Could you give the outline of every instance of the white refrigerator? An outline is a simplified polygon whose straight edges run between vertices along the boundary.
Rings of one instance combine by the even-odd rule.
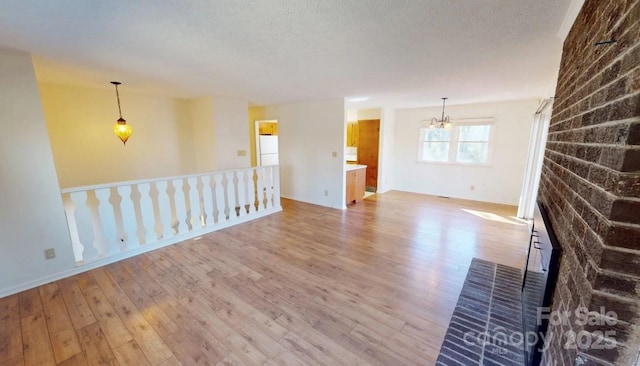
[[[261,166],[275,165],[279,165],[278,146],[278,136],[264,135],[259,135],[259,147],[260,151],[258,164]]]

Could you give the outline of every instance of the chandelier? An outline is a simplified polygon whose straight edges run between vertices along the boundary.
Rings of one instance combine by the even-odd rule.
[[[431,123],[429,124],[429,128],[442,128],[447,129],[451,128],[452,125],[448,116],[445,117],[445,106],[446,100],[449,98],[444,97],[442,98],[443,102],[442,116],[440,120],[435,117],[431,119]]]

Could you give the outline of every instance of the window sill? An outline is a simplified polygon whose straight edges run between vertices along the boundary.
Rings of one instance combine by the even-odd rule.
[[[494,166],[490,163],[481,163],[483,164],[471,163],[454,162],[446,161],[428,161],[419,160],[415,161],[419,164],[438,165],[459,166],[478,167],[491,167]]]

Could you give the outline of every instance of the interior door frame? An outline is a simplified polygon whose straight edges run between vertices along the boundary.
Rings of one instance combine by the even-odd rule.
[[[528,151],[528,156],[518,208],[517,217],[525,219],[532,219],[534,214],[542,168],[550,121],[552,113],[553,99],[545,99],[541,103],[533,117],[533,121]]]

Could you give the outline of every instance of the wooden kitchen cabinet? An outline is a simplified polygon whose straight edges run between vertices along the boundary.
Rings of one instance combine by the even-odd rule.
[[[356,170],[346,171],[346,203],[347,205],[352,203],[356,201],[355,190],[356,174]]]
[[[348,122],[347,125],[347,141],[346,146],[349,147],[357,147],[358,143],[358,123],[356,122]]]
[[[277,130],[278,124],[273,122],[263,122],[259,123],[259,134],[262,135],[278,135]]]
[[[365,190],[366,182],[366,168],[360,168],[362,169],[357,169],[355,170],[356,174],[355,191],[356,200],[359,201],[363,199],[364,199]]]
[[[366,173],[366,167],[362,166],[358,166],[358,168],[353,169],[346,171],[346,204],[348,205],[360,201],[364,198],[365,189]]]

